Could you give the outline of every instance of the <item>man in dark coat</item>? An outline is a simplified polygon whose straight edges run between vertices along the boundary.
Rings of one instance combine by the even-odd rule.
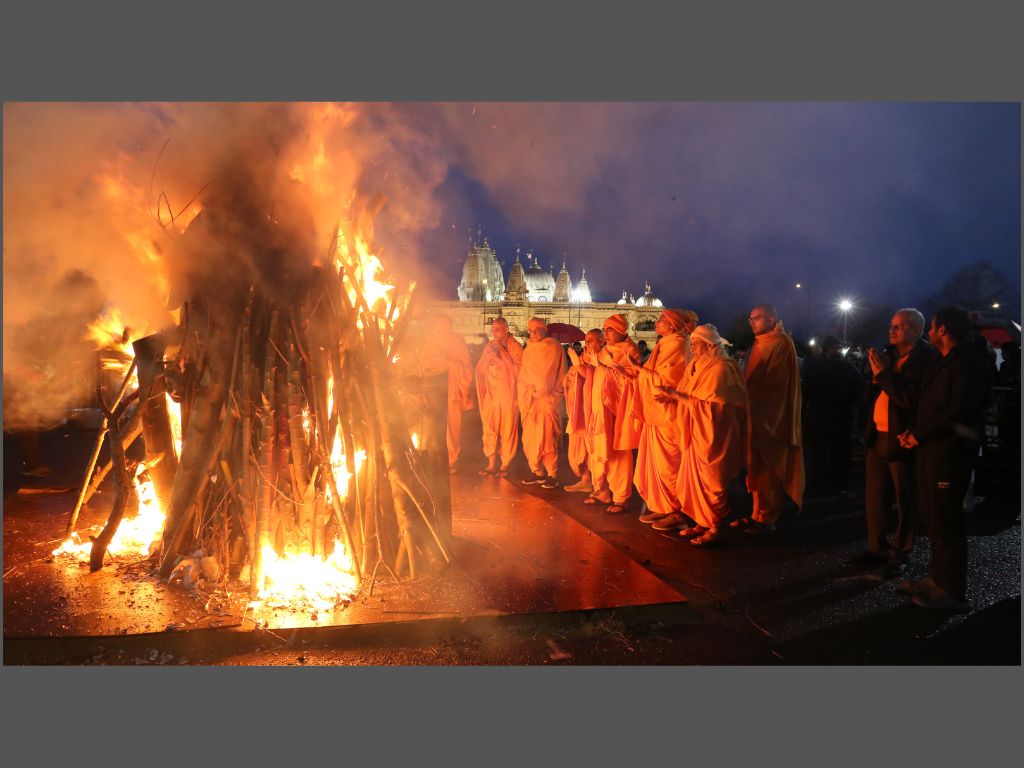
[[[925,371],[938,354],[924,339],[925,318],[917,309],[903,308],[893,315],[889,330],[889,344],[883,353],[869,348],[868,358],[873,378],[868,395],[865,468],[866,479],[865,502],[867,545],[862,559],[870,564],[886,564],[886,574],[896,576],[905,572],[907,559],[913,548],[917,526],[914,454],[899,445],[898,436],[912,427],[914,414]],[[897,514],[894,540],[891,546],[886,534],[887,516],[895,498]]]
[[[920,582],[905,581],[901,586],[918,606],[934,610],[964,612],[971,608],[967,600],[967,542],[962,505],[984,432],[984,423],[992,376],[988,363],[970,345],[970,322],[966,311],[955,307],[942,307],[932,317],[928,339],[941,356],[935,359],[924,375],[917,405],[914,425],[898,437],[901,447],[915,449],[919,512],[932,545],[930,577]]]

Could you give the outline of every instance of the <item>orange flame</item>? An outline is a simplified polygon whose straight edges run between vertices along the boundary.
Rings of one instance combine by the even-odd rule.
[[[134,488],[137,500],[137,511],[135,515],[122,520],[106,551],[112,556],[131,555],[148,556],[161,538],[165,522],[165,513],[160,507],[152,480],[142,476],[146,469],[145,463],[140,463],[134,476]],[[67,556],[82,561],[87,561],[90,557],[92,542],[82,540],[82,532],[76,531],[56,549],[51,552],[55,556]],[[89,530],[90,535],[98,535],[101,527],[95,526]]]
[[[174,401],[169,394],[165,394],[170,425],[176,457],[180,460],[182,451],[182,435],[181,412],[181,407],[180,403]]]
[[[340,540],[335,540],[333,554],[326,559],[306,553],[278,555],[271,545],[265,546],[263,552],[265,580],[256,600],[249,604],[256,609],[263,606],[326,611],[352,599],[358,588],[358,580],[349,554]]]
[[[94,342],[101,355],[101,364],[105,370],[117,370],[123,377],[128,370],[134,357],[134,351],[131,345],[133,332],[126,324],[117,308],[107,308],[95,321],[88,326],[85,339]],[[138,388],[137,373],[133,373],[131,387]]]

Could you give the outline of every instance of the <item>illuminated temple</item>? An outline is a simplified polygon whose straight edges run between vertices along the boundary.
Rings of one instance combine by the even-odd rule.
[[[480,344],[489,338],[490,325],[496,317],[505,317],[514,336],[523,342],[527,337],[527,322],[532,316],[540,317],[551,323],[565,323],[582,329],[601,328],[605,319],[612,314],[621,313],[627,317],[630,335],[635,341],[646,340],[652,348],[657,339],[653,326],[662,309],[662,302],[654,295],[650,283],[645,283],[644,293],[637,298],[624,289],[616,302],[594,301],[585,268],[581,268],[579,281],[573,284],[565,256],[556,277],[553,268],[545,269],[532,251],[527,251],[524,262],[518,246],[506,281],[501,264],[488,240],[479,233],[471,240],[463,266],[462,277],[457,289],[457,300],[431,302],[431,311],[449,314],[453,320],[453,329],[461,334],[469,344]]]

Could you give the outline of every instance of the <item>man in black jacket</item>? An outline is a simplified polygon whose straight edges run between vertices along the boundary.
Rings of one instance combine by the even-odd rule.
[[[919,512],[932,545],[930,577],[920,582],[904,581],[900,588],[911,595],[915,604],[926,609],[961,612],[971,609],[967,599],[967,542],[962,505],[984,430],[984,421],[992,376],[987,363],[969,344],[970,322],[966,311],[955,307],[945,307],[935,312],[930,325],[929,340],[940,354],[925,374],[918,400],[914,425],[898,437],[901,447],[915,449]]]
[[[886,575],[897,576],[905,572],[907,559],[913,548],[917,527],[914,453],[901,447],[897,438],[911,427],[924,373],[938,354],[923,338],[925,318],[917,309],[903,308],[893,315],[889,330],[889,344],[883,353],[869,348],[868,357],[873,379],[868,398],[865,469],[866,475],[865,501],[867,546],[862,559],[870,564],[886,564]],[[894,540],[891,546],[886,534],[886,522],[894,497],[897,513]]]

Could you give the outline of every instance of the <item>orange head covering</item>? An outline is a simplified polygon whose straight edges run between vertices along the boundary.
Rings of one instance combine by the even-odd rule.
[[[625,315],[620,313],[612,315],[604,321],[603,327],[612,329],[624,336],[628,335],[628,322]]]
[[[699,319],[697,313],[690,310],[684,310],[664,309],[661,316],[672,325],[674,331],[691,331],[697,324]]]
[[[672,309],[663,309],[662,316],[672,327],[673,331],[678,331],[685,327],[685,312]]]
[[[690,334],[691,341],[696,340],[703,341],[713,346],[720,346],[726,341],[720,337],[716,327],[712,324],[704,324],[696,327]]]

